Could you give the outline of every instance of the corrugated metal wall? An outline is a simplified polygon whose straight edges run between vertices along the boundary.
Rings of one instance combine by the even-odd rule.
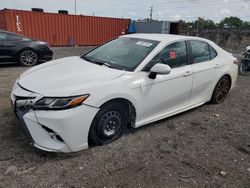
[[[130,19],[109,18],[105,17],[82,16],[68,15],[64,14],[46,13],[26,11],[14,10],[2,10],[0,13],[0,28],[6,30],[27,36],[32,38],[41,40],[46,41],[52,46],[84,45],[98,45],[118,36],[122,35],[122,32],[127,30],[129,25]]]
[[[5,14],[3,11],[0,11],[0,29],[5,30],[7,27],[6,23]]]

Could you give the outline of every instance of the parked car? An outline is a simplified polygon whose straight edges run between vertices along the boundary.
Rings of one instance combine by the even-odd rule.
[[[161,34],[132,34],[122,36],[103,45],[80,57],[70,57],[56,60],[32,68],[23,73],[15,82],[11,95],[14,110],[31,142],[36,147],[46,151],[63,152],[73,152],[86,149],[91,145],[100,145],[110,143],[121,136],[128,126],[136,128],[190,109],[201,105],[209,101],[218,104],[223,102],[229,92],[235,85],[238,72],[238,60],[211,41],[202,38]]]
[[[250,75],[250,46],[248,46],[243,54],[243,58],[239,67],[239,73],[242,75]]]
[[[3,62],[19,62],[21,65],[30,67],[31,66],[35,65],[39,62],[42,62],[47,61],[52,59],[52,57],[53,53],[49,47],[46,42],[39,41],[28,38],[14,33],[3,31],[0,30],[0,63]]]

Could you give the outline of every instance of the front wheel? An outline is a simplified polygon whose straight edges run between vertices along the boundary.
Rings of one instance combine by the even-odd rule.
[[[24,50],[20,52],[19,57],[19,63],[24,66],[30,67],[36,65],[38,62],[38,56],[36,52],[30,49],[26,49],[28,50]]]
[[[224,101],[226,97],[229,92],[231,85],[231,81],[229,77],[227,76],[223,76],[218,82],[213,92],[213,96],[212,94],[211,100],[210,102],[214,104],[218,104],[223,102]]]
[[[119,138],[120,138],[124,131],[126,127],[128,120],[128,114],[126,109],[125,106],[115,102],[114,103],[110,102],[112,103],[107,104],[102,107],[101,108],[95,117],[92,123],[89,134],[89,143],[93,145],[102,145],[110,143]]]
[[[246,76],[246,75],[250,75],[250,70],[249,72],[248,68],[245,63],[242,62],[239,66],[239,74]]]

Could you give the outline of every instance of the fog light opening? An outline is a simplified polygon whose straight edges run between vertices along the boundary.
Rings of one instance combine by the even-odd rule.
[[[56,141],[64,142],[64,140],[59,136],[61,135],[59,135],[51,129],[47,127],[42,125],[42,128],[47,132],[48,132],[49,135],[51,139],[55,140]]]

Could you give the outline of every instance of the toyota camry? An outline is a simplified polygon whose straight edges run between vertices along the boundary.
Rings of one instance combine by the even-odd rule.
[[[223,102],[231,89],[235,86],[239,61],[210,40],[194,37],[160,34],[132,34],[122,36],[110,41],[79,57],[71,57],[55,60],[29,69],[19,76],[14,84],[11,96],[14,111],[32,145],[42,150],[56,152],[74,152],[85,149],[92,145],[101,145],[110,143],[120,137],[128,127],[136,128],[196,107],[208,102],[218,104]]]

